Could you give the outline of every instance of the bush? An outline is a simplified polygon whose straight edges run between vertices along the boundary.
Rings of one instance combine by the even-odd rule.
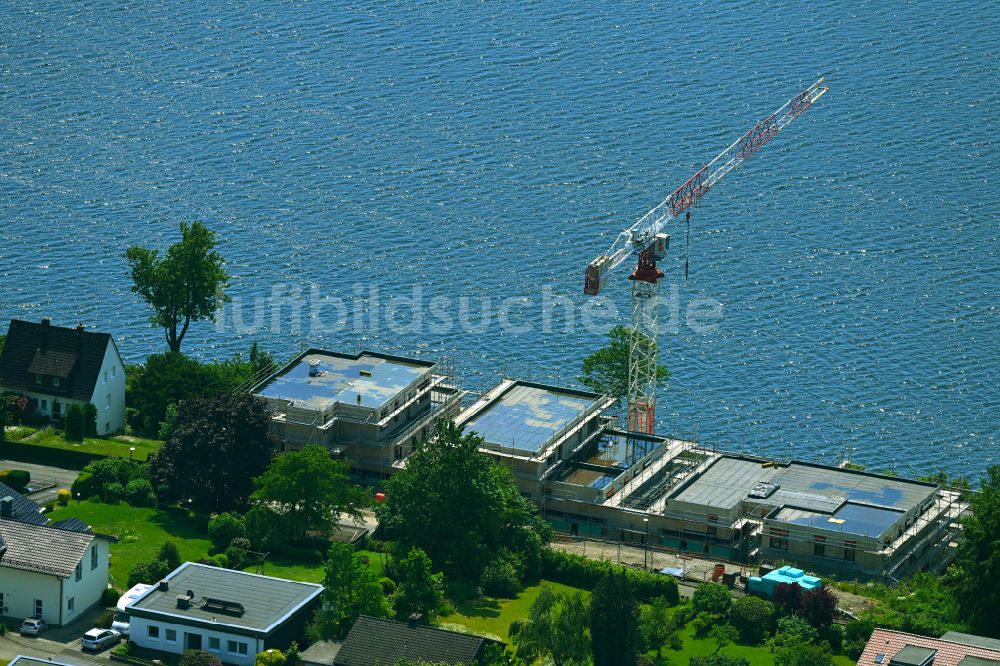
[[[222,666],[221,660],[216,656],[207,652],[199,650],[186,650],[181,656],[179,662],[179,666]]]
[[[82,405],[81,409],[82,417],[83,432],[85,437],[97,437],[97,426],[96,421],[98,412],[96,406],[89,402]]]
[[[723,585],[715,583],[702,583],[695,590],[692,597],[692,606],[695,614],[708,613],[724,617],[728,614],[733,602],[729,589]]]
[[[831,625],[833,621],[838,599],[830,590],[824,587],[820,587],[805,591],[801,596],[800,603],[797,613],[814,627],[818,629],[823,629]]]
[[[98,494],[96,481],[91,473],[83,470],[77,477],[71,487],[71,494],[76,497],[87,499]]]
[[[156,559],[161,560],[165,562],[170,571],[177,569],[181,564],[181,559],[177,545],[172,541],[168,540],[163,543],[158,552]]]
[[[691,626],[694,633],[695,637],[702,638],[707,637],[715,627],[723,624],[724,620],[722,616],[708,612],[702,611],[696,615],[691,622]]]
[[[94,626],[100,628],[110,628],[114,620],[115,611],[107,610],[101,614],[96,621]]]
[[[739,631],[741,641],[750,644],[759,644],[771,631],[775,609],[773,604],[766,600],[753,596],[749,596],[735,600],[729,614],[730,623]]]
[[[251,551],[251,543],[249,539],[245,537],[235,537],[229,545],[231,547],[237,547],[245,551]]]
[[[222,568],[229,568],[229,559],[225,553],[220,553],[215,555],[211,559],[214,566]]]
[[[105,607],[111,607],[116,606],[117,602],[121,595],[121,592],[111,587],[107,587],[102,592],[100,604]]]
[[[0,480],[17,492],[23,492],[30,482],[30,474],[27,470],[13,469],[0,470]]]
[[[81,442],[84,438],[84,417],[83,412],[80,406],[76,404],[72,404],[67,409],[65,415],[65,440],[73,442]]]
[[[57,494],[57,501],[60,506],[67,506],[71,498],[71,494],[70,490],[66,489],[60,489]]]
[[[245,514],[243,519],[247,536],[255,550],[266,552],[273,550],[280,542],[281,527],[280,523],[281,517],[269,508],[262,506],[254,506]]]
[[[228,561],[229,568],[236,569],[241,569],[247,560],[247,551],[235,544],[227,547],[224,553]]]
[[[107,484],[104,488],[103,497],[103,501],[109,504],[117,504],[125,495],[125,489],[121,483],[115,482]]]
[[[387,598],[392,596],[392,595],[396,590],[397,584],[390,578],[386,577],[382,577],[378,581],[382,588],[383,592]]]
[[[246,530],[243,521],[238,515],[226,512],[218,515],[211,519],[208,524],[208,530],[209,536],[217,550],[222,550],[228,547],[235,537],[246,537]]]
[[[481,586],[486,594],[499,597],[514,597],[521,589],[521,575],[517,567],[510,557],[497,557],[486,566],[481,578]]]
[[[256,655],[255,666],[284,666],[286,662],[286,655],[279,650],[273,649],[268,649]]]
[[[619,573],[623,571],[628,579],[630,587],[639,600],[648,601],[658,597],[663,597],[669,605],[676,605],[679,600],[677,581],[671,576],[641,570],[614,564],[605,560],[594,560],[578,555],[567,553],[549,548],[541,550],[542,568],[542,575],[545,579],[575,587],[593,589],[609,570]]]
[[[127,502],[131,505],[137,507],[150,507],[155,506],[155,493],[152,484],[147,479],[141,478],[136,478],[129,481],[124,490],[124,495]]]
[[[146,584],[155,584],[166,576],[171,571],[165,561],[154,559],[137,561],[129,572],[127,584],[129,588],[141,583]]]

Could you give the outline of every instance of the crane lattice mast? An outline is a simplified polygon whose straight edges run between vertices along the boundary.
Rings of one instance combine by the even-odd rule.
[[[627,397],[627,427],[629,432],[652,434],[655,426],[655,414],[658,356],[659,282],[665,276],[656,263],[665,257],[669,245],[668,224],[682,213],[690,217],[690,208],[727,174],[746,160],[829,90],[821,79],[792,98],[738,139],[630,227],[621,232],[610,249],[590,263],[585,272],[584,294],[596,295],[607,285],[608,274],[633,254],[637,259],[636,268],[629,277],[632,284]]]

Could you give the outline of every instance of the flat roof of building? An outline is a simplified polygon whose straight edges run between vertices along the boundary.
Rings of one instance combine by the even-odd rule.
[[[167,590],[161,590],[158,584],[127,606],[129,610],[144,611],[174,618],[180,618],[258,632],[267,633],[321,593],[323,589],[321,585],[288,580],[194,563],[186,562],[166,576]],[[178,596],[191,596],[191,602],[185,606],[179,603]]]
[[[674,492],[672,499],[723,509],[730,509],[744,499],[780,507],[789,507],[818,514],[833,514],[839,510],[843,512],[839,517],[859,527],[864,526],[872,530],[889,518],[914,508],[929,498],[937,487],[932,484],[797,461],[777,466],[763,467],[763,461],[725,455],[716,460],[709,468]],[[766,499],[749,498],[748,494],[758,482],[769,482],[779,487]]]
[[[434,367],[434,363],[364,351],[355,356],[311,349],[299,356],[253,392],[263,397],[289,401],[300,407],[322,410],[336,403],[358,405],[372,409],[380,408]],[[313,365],[316,371],[311,375],[310,370]]]
[[[464,423],[467,432],[476,432],[488,443],[495,446],[537,453],[563,428],[597,402],[599,396],[595,394],[524,382],[513,382],[503,393],[486,404]]]
[[[872,537],[878,537],[897,522],[904,512],[897,510],[847,502],[832,513],[817,512],[786,506],[777,511],[771,518],[784,522]]]

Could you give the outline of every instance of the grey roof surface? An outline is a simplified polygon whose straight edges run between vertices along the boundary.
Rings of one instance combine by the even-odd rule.
[[[773,481],[781,470],[774,468],[763,468],[760,462],[746,460],[738,458],[720,457],[699,477],[687,484],[683,484],[672,494],[671,499],[722,509],[728,509],[735,506],[744,499],[758,481]]]
[[[128,605],[128,609],[135,609],[227,625],[262,632],[268,631],[323,590],[321,585],[282,579],[194,563],[186,562],[167,576],[168,590],[160,591],[156,585],[148,592]],[[245,610],[240,616],[202,607],[205,598],[217,599],[242,605]],[[177,595],[184,595],[189,591],[193,592],[193,602],[187,609],[177,608]]]
[[[77,564],[82,560],[95,536],[92,534],[66,531],[47,526],[33,525],[3,518],[0,522],[0,537],[6,545],[6,550],[0,558],[0,566],[64,577],[68,577],[74,573]]]
[[[996,666],[1000,664],[1000,660],[994,660],[970,655],[965,657],[959,662],[959,666]]]
[[[464,425],[467,432],[477,432],[488,443],[502,447],[510,447],[521,451],[537,452],[562,428],[596,401],[598,396],[580,392],[575,392],[517,382],[496,399],[487,405]]]
[[[361,406],[377,409],[392,399],[433,367],[433,363],[363,352],[354,357],[311,349],[284,369],[265,386],[255,392],[261,396],[291,401],[298,406],[320,410],[337,403],[357,405],[359,395]],[[321,374],[312,378],[309,374],[311,361],[315,362]]]
[[[92,531],[90,526],[79,518],[74,517],[51,523],[51,527],[63,530],[79,532],[90,532]]]
[[[724,456],[715,461],[706,471],[674,492],[672,499],[723,509],[735,507],[759,481],[770,481],[781,487],[766,499],[751,501],[767,505],[792,507],[818,513],[832,514],[849,502],[844,518],[854,520],[856,524],[869,522],[869,529],[895,514],[856,508],[865,505],[904,512],[918,505],[931,496],[936,489],[935,485],[795,461],[784,467],[764,468],[760,461]]]
[[[5,484],[0,481],[0,499],[10,496],[12,499],[12,519],[17,521],[39,525],[44,525],[50,521],[41,513],[42,507],[38,504],[22,495]]]
[[[32,656],[18,655],[11,661],[8,666],[90,666],[95,663],[82,659],[75,658],[70,659],[64,655],[60,655],[58,659],[52,658],[42,659]]]
[[[907,645],[891,657],[890,664],[896,664],[902,666],[920,666],[929,660],[936,653],[936,649],[913,645]]]
[[[335,641],[323,640],[325,641],[318,641],[305,650],[299,653],[299,657],[301,661],[307,664],[320,664],[324,666],[332,666],[335,662],[335,658],[343,644]]]
[[[991,638],[954,631],[949,631],[941,636],[941,639],[972,646],[976,646],[996,650],[1000,650],[1000,639]]]
[[[846,503],[832,513],[822,513],[790,507],[784,507],[774,515],[773,519],[789,523],[873,537],[881,536],[887,529],[896,524],[904,513],[900,511],[851,503]]]
[[[405,623],[360,616],[353,626],[334,660],[335,666],[369,666],[392,665],[403,659],[451,664],[472,664],[477,657],[486,639],[480,636],[459,633],[424,625],[411,626]]]

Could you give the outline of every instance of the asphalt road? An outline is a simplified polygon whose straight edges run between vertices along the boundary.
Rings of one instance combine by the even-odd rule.
[[[36,493],[28,493],[27,496],[34,501],[42,505],[55,500],[58,490],[62,488],[70,488],[79,473],[77,471],[42,465],[5,460],[0,460],[0,469],[23,469],[30,472],[32,483],[38,482],[51,481],[57,484],[56,486]]]

